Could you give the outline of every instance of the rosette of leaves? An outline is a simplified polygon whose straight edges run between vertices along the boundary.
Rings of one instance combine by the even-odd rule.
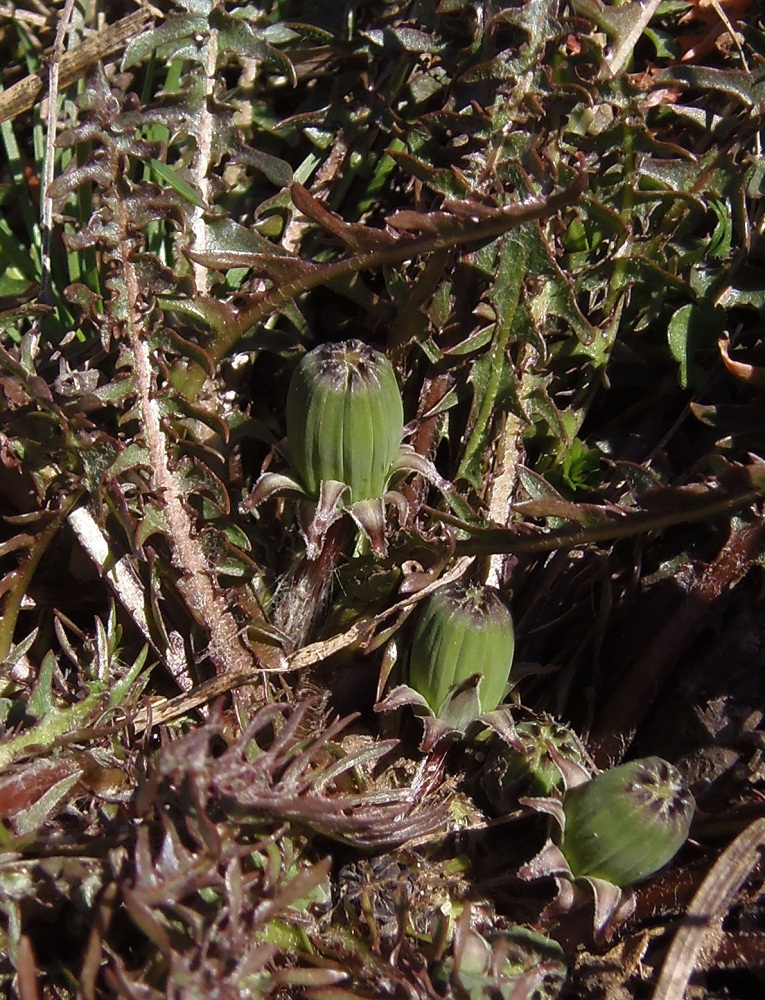
[[[459,580],[438,588],[424,601],[417,616],[407,662],[407,684],[396,687],[377,707],[386,712],[407,704],[423,717],[426,731],[423,747],[428,747],[448,735],[463,734],[471,724],[490,717],[501,703],[507,690],[514,652],[514,630],[511,613],[496,589],[479,584]]]
[[[488,996],[511,1000],[528,1000],[532,997],[542,1000],[556,1000],[561,994],[567,980],[567,970],[563,951],[560,945],[541,934],[522,926],[512,926],[502,930],[482,931],[472,925],[470,907],[465,907],[456,925],[451,952],[434,968],[433,981],[442,996],[480,1000]]]
[[[548,909],[547,915],[573,908],[582,901],[581,888],[589,889],[595,898],[594,924],[597,937],[607,937],[614,926],[630,914],[634,906],[634,898],[629,887],[657,872],[675,856],[687,838],[696,804],[678,769],[657,756],[628,762],[592,777],[570,761],[562,766],[567,787],[562,797],[522,799],[523,803],[553,816],[559,831],[518,874],[526,880],[554,875],[558,886],[558,896]]]
[[[385,356],[357,339],[321,345],[301,358],[289,385],[286,412],[286,450],[293,474],[264,473],[243,506],[249,510],[272,496],[283,494],[297,496],[300,523],[309,558],[317,558],[329,527],[347,512],[368,539],[375,554],[386,553],[385,527],[385,505],[395,503],[403,520],[407,515],[407,501],[394,487],[408,472],[416,472],[443,489],[446,485],[432,464],[402,442],[404,430],[403,407],[394,369]]]

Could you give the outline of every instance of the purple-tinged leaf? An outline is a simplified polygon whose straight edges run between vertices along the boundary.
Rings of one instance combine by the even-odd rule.
[[[297,210],[325,230],[338,238],[351,250],[366,250],[397,245],[396,237],[383,230],[345,222],[342,217],[329,210],[302,185],[296,182],[291,185],[291,197]]]
[[[356,524],[369,541],[373,552],[382,559],[387,553],[385,502],[385,498],[373,498],[356,502],[348,507],[348,511]]]
[[[556,875],[571,875],[568,863],[559,847],[549,839],[535,857],[518,869],[518,877],[526,881],[531,881],[541,878],[550,877]],[[533,800],[521,799],[521,804],[530,804]]]
[[[246,513],[273,497],[281,495],[303,496],[304,492],[300,484],[293,478],[283,474],[267,472],[260,477],[251,493],[240,505],[240,512]]]
[[[596,878],[589,878],[585,880],[590,884],[594,898],[594,926],[596,941],[608,941],[617,925],[626,921],[635,909],[635,898],[632,891],[622,889],[605,880]]]

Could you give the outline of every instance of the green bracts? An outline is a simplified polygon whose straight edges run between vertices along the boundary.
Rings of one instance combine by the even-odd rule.
[[[438,589],[424,602],[414,633],[409,662],[409,685],[425,698],[435,714],[439,715],[446,699],[462,684],[475,675],[479,675],[478,698],[481,715],[496,709],[504,697],[513,660],[514,644],[514,630],[510,612],[494,589],[479,585],[456,582]]]
[[[592,877],[604,879],[618,886],[627,886],[655,872],[672,859],[687,838],[696,803],[675,767],[658,757],[650,757],[617,766],[568,791],[563,800],[565,827],[561,849],[575,877]]]
[[[341,343],[321,345],[304,356],[296,368],[289,387],[286,412],[287,438],[291,462],[309,496],[318,497],[322,481],[333,481],[345,484],[350,492],[346,504],[382,497],[385,493],[392,466],[399,455],[403,431],[403,406],[394,370],[385,356],[359,341],[352,340]]]

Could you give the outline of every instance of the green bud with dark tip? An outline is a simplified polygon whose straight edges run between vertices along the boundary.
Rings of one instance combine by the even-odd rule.
[[[652,874],[669,862],[686,840],[695,809],[695,802],[676,767],[657,757],[650,757],[617,766],[568,791],[563,800],[565,824],[561,849],[575,877],[593,877],[603,879],[618,886],[627,886]]]
[[[381,497],[385,494],[392,466],[399,454],[403,432],[403,408],[395,372],[385,356],[357,339],[340,343],[321,345],[304,356],[296,368],[289,387],[286,410],[287,438],[290,460],[306,491],[311,497],[318,497],[322,482],[331,480],[343,483],[349,488],[348,504]]]
[[[554,754],[578,764],[582,761],[580,745],[570,730],[552,719],[540,720],[518,722],[515,727],[515,744],[511,747],[503,740],[495,739],[491,745],[489,755],[480,779],[482,788],[491,801],[492,808],[498,812],[510,811],[517,806],[518,795],[548,796],[555,788],[563,785],[563,777],[555,759]]]
[[[448,696],[473,675],[479,675],[478,696],[481,715],[497,708],[506,691],[514,654],[514,632],[511,614],[496,590],[485,586],[458,581],[444,586],[433,592],[421,608],[414,633],[409,661],[409,685],[425,698],[434,713],[438,714]]]

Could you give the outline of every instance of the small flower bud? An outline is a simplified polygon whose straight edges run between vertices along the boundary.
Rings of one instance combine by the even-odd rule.
[[[596,877],[620,886],[629,885],[652,874],[672,859],[687,838],[695,807],[693,796],[686,788],[678,769],[660,758],[650,757],[617,766],[568,791],[563,800],[565,826],[561,849],[575,877]]]
[[[494,710],[500,703],[506,690],[514,653],[514,631],[510,612],[495,589],[459,581],[439,588],[426,600],[420,612],[413,638],[409,662],[409,685],[425,698],[436,715],[450,694],[473,675],[479,675],[478,698],[481,714]]]
[[[290,459],[308,495],[318,497],[322,481],[339,481],[349,488],[348,504],[383,497],[392,466],[400,451],[403,428],[403,406],[394,370],[384,355],[358,340],[350,340],[342,343],[321,345],[304,356],[293,374],[288,393],[286,412],[287,438]]]
[[[579,744],[570,730],[552,719],[518,722],[515,727],[515,743],[510,748],[505,741],[497,739],[491,748],[494,752],[490,754],[481,776],[481,784],[493,807],[498,812],[509,811],[517,806],[518,794],[541,796],[549,796],[553,789],[563,784],[563,777],[555,760],[555,756],[581,763],[582,756]]]

